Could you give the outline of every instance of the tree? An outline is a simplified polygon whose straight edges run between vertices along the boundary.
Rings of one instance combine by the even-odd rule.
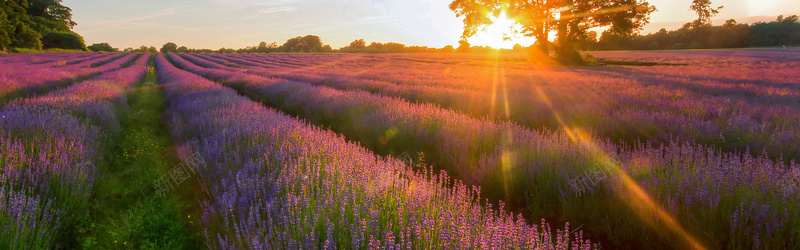
[[[8,47],[13,47],[39,49],[41,48],[41,34],[30,28],[30,19],[27,14],[27,1],[11,0],[2,0],[0,3],[0,10],[6,18],[0,18],[0,46],[3,50]]]
[[[459,52],[468,52],[470,49],[470,44],[465,40],[460,40],[459,43],[459,45],[456,50]]]
[[[305,52],[309,52],[319,50],[322,46],[323,45],[321,40],[320,37],[312,35],[307,35],[301,39],[302,43],[301,50]]]
[[[641,30],[644,25],[648,23],[649,15],[657,9],[645,0],[522,0],[491,1],[487,0],[454,0],[449,7],[460,17],[464,17],[464,32],[461,37],[465,39],[477,33],[478,29],[492,23],[490,16],[497,16],[504,11],[524,29],[519,32],[523,35],[536,37],[541,52],[547,54],[548,43],[547,38],[551,29],[556,27],[557,37],[555,46],[556,52],[556,58],[563,63],[568,64],[582,63],[581,57],[575,48],[576,44],[580,39],[585,37],[589,29],[597,27],[609,27],[610,32],[620,35],[631,36]]]
[[[1,49],[8,47],[39,49],[43,48],[86,49],[82,37],[70,30],[77,24],[72,19],[71,9],[61,4],[62,0],[1,0],[0,5],[0,45]]]
[[[558,0],[532,0],[530,1],[514,1],[509,3],[510,14],[511,18],[518,21],[523,27],[523,35],[528,36],[532,36],[536,38],[536,44],[539,52],[547,56],[550,45],[548,39],[550,31],[555,27],[552,21],[557,10]]]
[[[261,42],[260,42],[256,49],[256,52],[259,53],[269,53],[269,52],[278,48],[277,44],[274,42],[267,44],[267,43],[263,41]]]
[[[447,53],[451,53],[455,51],[454,47],[451,45],[447,45],[445,46],[441,49],[443,53],[444,52]]]
[[[377,42],[373,42],[368,46],[367,47],[369,48],[376,51],[383,49],[384,45],[385,44]]]
[[[290,52],[310,52],[319,50],[323,46],[321,39],[317,36],[312,35],[308,35],[304,37],[299,36],[294,38],[289,39],[279,48],[283,51]]]
[[[366,47],[367,49],[366,43],[364,39],[358,39],[353,41],[349,44],[350,45],[341,48],[340,51],[345,52],[355,52],[357,53],[366,52]]]
[[[15,28],[15,34],[11,42],[11,47],[20,48],[37,49],[41,49],[43,46],[42,41],[42,37],[39,33],[32,29],[28,26],[24,24],[21,24]]]
[[[753,24],[750,28],[751,34],[750,38],[753,46],[769,46],[792,45],[800,44],[800,19],[796,14],[788,17],[779,16],[776,21],[765,23],[767,22],[760,22]]]
[[[178,47],[175,43],[171,42],[168,42],[164,44],[159,51],[164,54],[173,53],[178,52]]]
[[[28,0],[28,7],[27,11],[28,15],[35,17],[39,17],[52,23],[50,28],[57,31],[64,31],[71,30],[76,24],[72,19],[71,9],[61,4],[62,0]]]
[[[14,32],[13,25],[11,25],[11,21],[9,20],[8,15],[5,10],[5,1],[0,1],[0,50],[5,51],[5,48],[11,44],[11,36]]]
[[[404,44],[389,42],[383,44],[383,48],[384,52],[393,53],[401,53],[405,49],[405,45]]]
[[[189,49],[185,46],[181,46],[177,48],[177,51],[180,53],[188,53],[189,51]]]
[[[96,43],[86,47],[93,52],[114,52],[119,50],[117,49],[116,49],[111,46],[107,43]]]
[[[71,9],[61,4],[62,0],[27,0],[27,12],[30,27],[41,35],[42,39],[41,43],[43,48],[53,48],[70,49],[87,50],[82,37],[76,33],[71,31],[76,24],[72,19]]]
[[[366,44],[364,39],[360,39],[352,41],[348,47],[352,49],[362,49],[366,48]]]
[[[329,45],[325,45],[323,46],[322,46],[318,52],[332,52],[333,50],[333,48]]]
[[[720,6],[716,8],[711,8],[711,0],[693,0],[692,4],[689,9],[696,12],[699,18],[692,23],[692,27],[696,28],[706,26],[710,26],[712,17],[718,14],[720,9],[724,8],[724,6]]]

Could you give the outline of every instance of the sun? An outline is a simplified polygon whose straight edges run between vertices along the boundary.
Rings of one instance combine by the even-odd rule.
[[[511,49],[515,44],[519,44],[523,46],[531,46],[535,41],[535,39],[531,37],[526,37],[518,35],[515,31],[519,31],[522,27],[514,20],[507,17],[505,12],[503,11],[496,17],[490,14],[489,17],[493,24],[485,25],[471,38],[467,41],[472,45],[477,46],[488,46],[497,49]]]

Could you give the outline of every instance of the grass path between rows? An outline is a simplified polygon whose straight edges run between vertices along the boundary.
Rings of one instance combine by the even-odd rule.
[[[129,111],[120,115],[122,131],[108,142],[108,164],[99,164],[87,221],[78,228],[78,242],[83,249],[202,249],[202,230],[197,226],[200,215],[199,202],[202,198],[198,182],[192,178],[173,185],[173,189],[163,194],[158,192],[154,183],[161,178],[170,179],[169,172],[179,167],[180,159],[175,152],[166,124],[161,120],[165,107],[161,87],[157,83],[156,73],[151,61],[148,74],[142,84],[128,92]]]

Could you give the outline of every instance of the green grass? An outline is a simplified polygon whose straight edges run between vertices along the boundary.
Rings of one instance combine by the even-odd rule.
[[[186,180],[162,196],[158,195],[153,184],[157,179],[168,175],[168,171],[180,163],[176,154],[166,126],[161,119],[165,106],[162,95],[161,86],[157,85],[156,74],[151,70],[142,84],[128,93],[128,102],[130,110],[121,115],[122,131],[108,143],[109,164],[99,166],[89,210],[89,220],[79,227],[77,242],[83,249],[200,249],[202,233],[195,220],[200,218],[199,205],[201,192],[193,179]]]

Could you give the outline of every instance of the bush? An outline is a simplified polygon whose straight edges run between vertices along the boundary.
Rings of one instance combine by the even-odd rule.
[[[596,57],[590,54],[584,54],[583,56],[582,54],[583,65],[598,65],[599,63]]]
[[[87,50],[83,39],[81,36],[73,32],[48,32],[42,39],[42,44],[45,49],[56,48],[66,49],[81,50]]]
[[[118,50],[112,47],[107,43],[96,43],[86,47],[90,50],[94,52],[114,52]]]

